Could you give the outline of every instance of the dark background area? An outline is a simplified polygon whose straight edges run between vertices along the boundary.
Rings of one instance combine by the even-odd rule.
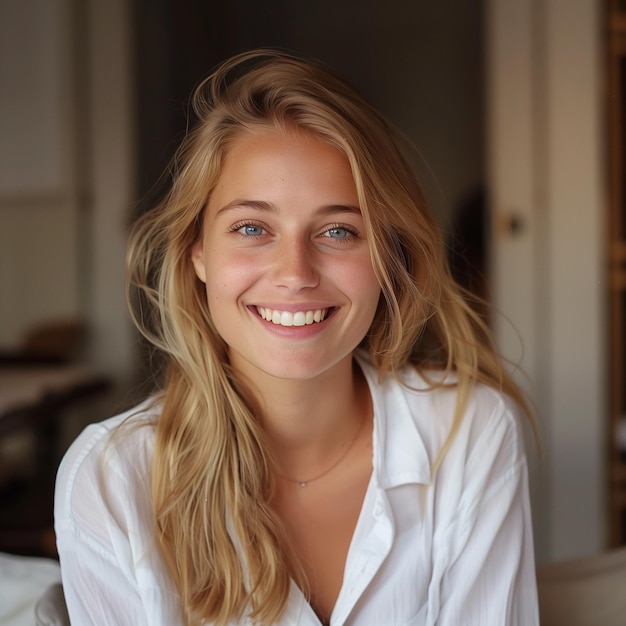
[[[359,0],[300,2],[285,0],[250,0],[214,1],[134,0],[137,148],[137,185],[143,208],[151,204],[161,188],[154,188],[186,130],[189,98],[194,88],[220,62],[233,54],[260,47],[277,48],[319,59],[344,76],[412,140],[423,156],[422,179],[433,208],[445,226],[458,205],[483,185],[485,173],[483,9],[482,0],[443,0],[437,3],[408,0]]]

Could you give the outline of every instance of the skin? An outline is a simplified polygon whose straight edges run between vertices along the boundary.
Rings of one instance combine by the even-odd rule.
[[[201,238],[193,245],[191,259],[198,278],[205,283],[209,310],[217,330],[228,346],[230,362],[256,393],[262,420],[277,466],[278,486],[274,505],[291,536],[299,562],[309,580],[311,603],[322,619],[328,619],[340,590],[347,553],[371,471],[371,400],[367,383],[353,361],[353,352],[370,328],[380,297],[380,287],[373,270],[365,228],[349,163],[343,154],[310,133],[266,130],[242,134],[229,149],[217,184],[206,207]],[[292,481],[314,479],[304,490]]]

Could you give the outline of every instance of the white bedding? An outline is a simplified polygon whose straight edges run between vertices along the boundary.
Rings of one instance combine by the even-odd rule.
[[[18,556],[0,553],[0,626],[33,626],[35,622],[34,608],[36,603],[50,585],[61,581],[60,568],[58,562],[51,559]]]

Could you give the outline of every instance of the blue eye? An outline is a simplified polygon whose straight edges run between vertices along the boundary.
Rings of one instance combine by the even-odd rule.
[[[236,228],[236,232],[240,233],[242,235],[249,237],[256,237],[260,236],[264,234],[264,230],[261,226],[253,224],[244,224]]]
[[[358,231],[351,227],[346,225],[341,225],[337,224],[329,227],[324,231],[323,236],[332,239],[339,241],[346,242],[359,237]]]
[[[335,228],[330,228],[327,232],[330,238],[340,239],[344,239],[350,236],[351,233],[345,228],[339,227],[333,227]]]

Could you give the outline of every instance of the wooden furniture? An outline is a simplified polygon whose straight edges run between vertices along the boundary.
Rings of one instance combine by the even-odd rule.
[[[610,417],[609,424],[610,492],[609,539],[612,546],[626,545],[626,0],[608,0],[607,31],[608,36],[607,59],[608,64],[606,98],[608,105],[608,127],[607,140],[609,152],[609,215],[608,224],[609,246],[609,345]]]
[[[21,339],[20,345],[14,350],[0,349],[0,365],[7,365],[12,363],[29,365],[38,364],[54,364],[69,363],[75,361],[81,348],[87,330],[83,321],[75,318],[58,318],[44,321],[28,329]]]
[[[32,364],[21,363],[6,365],[0,364],[0,436],[21,428],[44,426],[58,421],[58,414],[85,398],[101,392],[108,388],[109,382],[106,378],[83,367],[62,365]]]

